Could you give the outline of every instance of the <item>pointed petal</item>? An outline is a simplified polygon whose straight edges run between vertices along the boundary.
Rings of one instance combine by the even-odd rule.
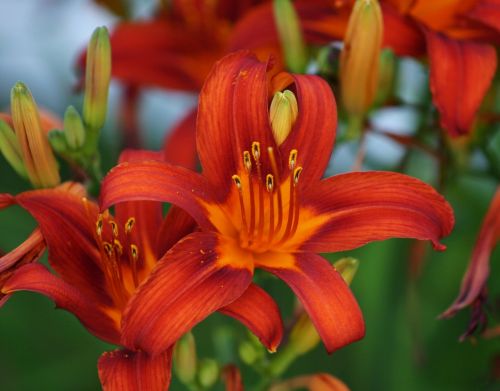
[[[100,256],[94,238],[94,231],[98,213],[97,205],[68,190],[53,189],[24,192],[16,196],[17,203],[31,214],[38,223],[49,251],[49,262],[59,276],[68,283],[74,286],[84,294],[101,303],[111,304],[111,300],[107,292],[103,273],[99,266]]]
[[[474,118],[494,76],[497,64],[496,52],[493,46],[475,42],[454,40],[426,29],[425,33],[430,62],[430,83],[433,99],[441,115],[441,125],[452,137],[470,133]]]
[[[47,269],[43,264],[33,263],[24,266],[18,270],[5,284],[2,289],[2,293],[7,294],[11,294],[17,291],[30,291],[39,293],[48,297],[54,301],[57,307],[64,309],[74,314],[89,331],[98,337],[108,342],[117,344],[119,341],[119,335],[118,324],[107,315],[104,309],[96,305],[95,301],[83,295],[78,289],[52,274]]]
[[[500,239],[500,186],[497,190],[490,207],[485,217],[473,251],[472,257],[463,279],[459,295],[453,303],[441,316],[444,317],[451,317],[459,310],[471,305],[477,300],[479,300],[486,285],[486,282],[489,275],[490,269],[489,263],[492,250]]]
[[[212,227],[205,215],[205,210],[200,204],[199,200],[208,201],[212,199],[210,188],[204,177],[184,168],[157,161],[149,161],[140,163],[122,163],[111,170],[102,182],[100,201],[101,206],[104,210],[119,202],[144,200],[170,202],[186,210],[197,222],[201,227]]]
[[[283,334],[283,324],[278,306],[272,298],[261,288],[254,284],[250,284],[247,290],[236,300],[227,306],[220,309],[219,312],[237,319],[252,331],[269,351],[274,352],[281,341]]]
[[[335,138],[337,123],[337,113],[335,99],[329,85],[322,79],[315,76],[293,75],[297,92],[298,106],[299,113],[295,124],[289,136],[280,147],[283,156],[287,157],[292,149],[298,149],[297,165],[304,167],[300,182],[308,183],[319,180],[323,175],[329,161]]]
[[[181,239],[185,236],[195,231],[197,227],[197,225],[193,218],[182,209],[173,205],[172,205],[162,222],[158,232],[157,231],[156,252],[160,258],[173,246]]]
[[[0,193],[0,210],[11,205],[15,204],[15,199],[12,195],[5,193]]]
[[[110,352],[105,352],[100,358],[98,362],[98,371],[102,387],[104,391],[136,391],[140,390],[155,391],[163,391],[168,390],[171,378],[172,348],[153,357],[144,352],[138,351],[117,350]]]
[[[244,259],[245,255],[236,246],[225,243],[213,233],[196,232],[183,239],[167,253],[146,281],[128,303],[122,319],[122,344],[130,348],[143,350],[153,355],[161,352],[170,346],[186,332],[213,312],[231,303],[244,293],[251,281],[253,271],[250,259]]]
[[[275,147],[269,122],[268,107],[268,87],[267,64],[260,62],[246,51],[241,51],[226,56],[216,64],[207,79],[200,95],[197,124],[197,145],[200,159],[203,169],[203,173],[218,192],[221,197],[225,196],[231,185],[231,177],[243,163],[243,150],[251,150],[252,141],[260,142],[262,164],[266,166],[268,159],[265,153],[267,146]],[[270,171],[263,168],[263,172]]]
[[[481,22],[495,29],[500,33],[500,0],[480,0],[482,1],[477,1],[475,6],[467,13],[467,17]]]
[[[279,263],[287,254],[276,254],[273,259],[268,259],[260,266],[278,277],[288,284],[300,300],[322,339],[329,353],[364,337],[365,331],[363,316],[355,298],[339,273],[323,258],[313,253],[298,253],[293,256],[292,265],[286,268],[273,267],[273,264]]]
[[[439,243],[439,239],[449,234],[454,224],[454,217],[450,204],[430,186],[421,181],[405,175],[396,173],[375,172],[358,172],[338,175],[324,180],[305,194],[303,202],[325,218],[325,224],[302,246],[303,250],[315,252],[331,252],[349,250],[373,241],[396,237],[403,238],[413,238],[421,240],[431,240],[436,249],[443,250],[445,247]]]
[[[196,170],[198,160],[196,148],[196,123],[197,111],[193,109],[188,115],[179,122],[171,131],[165,141],[163,148],[165,159],[166,161],[175,165],[179,165],[192,170]]]

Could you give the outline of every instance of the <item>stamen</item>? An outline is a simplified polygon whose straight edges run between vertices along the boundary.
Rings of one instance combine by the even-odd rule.
[[[111,225],[113,237],[116,238],[117,238],[119,233],[118,229],[118,225],[113,221],[112,220],[108,222]]]
[[[251,157],[249,151],[244,151],[243,156],[243,160],[246,171],[249,173],[251,172],[252,166]]]
[[[252,154],[256,162],[258,162],[260,158],[261,155],[260,150],[260,143],[255,141],[252,144]]]
[[[118,239],[114,239],[113,244],[115,250],[119,258],[123,253],[123,247],[119,240]]]
[[[103,227],[103,218],[102,214],[99,214],[98,221],[97,219],[96,226],[96,232],[99,237],[103,236],[102,235]]]
[[[233,181],[238,190],[239,199],[240,205],[240,210],[242,221],[243,226],[243,230],[247,233],[248,233],[248,226],[246,218],[245,208],[244,203],[242,191],[242,185],[240,177],[237,175],[233,175],[232,178]]]
[[[103,246],[105,251],[109,258],[111,258],[113,255],[113,246],[108,242],[103,242]]]
[[[241,190],[242,186],[240,177],[238,175],[234,175],[233,174],[232,179],[234,183],[238,189],[239,190]]]
[[[266,179],[266,188],[268,192],[272,193],[274,186],[274,180],[273,175],[269,174],[267,174]]]
[[[130,217],[125,224],[125,231],[128,235],[131,232],[133,227],[135,223],[135,219],[134,217]]]
[[[292,149],[290,152],[289,157],[289,168],[290,170],[294,170],[297,160],[298,151],[296,149]]]
[[[266,177],[266,186],[269,196],[269,224],[268,237],[267,242],[270,243],[274,234],[274,199],[273,195],[274,185],[274,177],[270,174],[269,173]]]
[[[277,185],[278,215],[278,222],[276,228],[276,232],[279,232],[282,226],[283,216],[283,208],[282,199],[281,186]],[[274,154],[274,151],[272,147],[268,147],[268,154],[270,159],[271,165],[276,182],[279,184],[280,182],[279,172]]]
[[[137,269],[137,265],[139,257],[139,252],[138,248],[135,244],[131,244],[130,246],[130,250],[131,264],[133,280],[133,281],[136,288],[139,284]]]
[[[295,187],[298,183],[300,175],[303,169],[303,168],[299,166],[299,167],[296,168],[293,173],[293,181]]]

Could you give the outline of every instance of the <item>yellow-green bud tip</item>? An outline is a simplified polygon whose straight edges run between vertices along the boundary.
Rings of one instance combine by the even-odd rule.
[[[334,263],[335,268],[341,275],[348,285],[350,285],[357,271],[359,266],[359,262],[356,258],[347,257],[346,258],[342,258]]]
[[[290,133],[297,118],[298,114],[298,105],[297,100],[293,92],[289,90],[275,93],[270,106],[270,120],[274,138],[278,146],[284,142]]]
[[[69,106],[66,111],[64,117],[64,132],[67,143],[70,148],[75,149],[80,148],[84,144],[85,138],[85,131],[83,123],[81,118],[77,110],[73,106]]]

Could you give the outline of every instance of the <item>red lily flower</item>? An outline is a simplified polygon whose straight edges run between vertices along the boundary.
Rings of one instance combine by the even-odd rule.
[[[139,291],[123,321],[123,340],[130,346],[158,353],[207,315],[244,292],[251,280],[255,268],[261,268],[284,280],[300,299],[330,352],[364,336],[364,324],[361,312],[353,295],[337,271],[317,253],[352,249],[372,241],[396,237],[430,239],[436,248],[444,249],[438,240],[449,233],[453,225],[453,214],[447,202],[428,185],[404,175],[385,172],[351,173],[320,180],[329,160],[334,140],[336,124],[335,100],[327,83],[318,77],[283,74],[270,78],[269,66],[247,52],[228,55],[214,67],[201,92],[197,121],[197,143],[203,174],[161,162],[131,163],[115,167],[103,181],[101,205],[105,208],[120,202],[143,199],[170,202],[186,210],[199,224],[201,231],[192,234],[168,251],[163,266],[158,268],[147,284],[155,289]],[[274,139],[269,116],[269,96],[285,87],[296,93],[298,104],[297,118],[288,136],[279,143]],[[158,315],[146,325],[137,320],[154,309]],[[184,327],[167,329],[165,325],[173,323]],[[180,308],[192,314],[179,316]]]
[[[154,310],[140,319],[135,319],[134,300],[137,293],[149,291],[148,278],[155,274],[166,258],[162,256],[168,245],[176,242],[193,227],[191,219],[185,219],[177,209],[163,221],[161,204],[154,202],[133,202],[120,204],[115,210],[115,217],[108,213],[99,214],[98,205],[77,192],[59,189],[29,191],[16,196],[0,195],[0,206],[16,203],[32,214],[39,224],[39,231],[31,241],[38,240],[42,235],[49,251],[49,262],[56,274],[52,273],[41,263],[31,263],[12,270],[10,277],[0,287],[3,294],[8,296],[17,291],[26,290],[43,294],[54,300],[57,306],[73,313],[92,334],[105,341],[122,347],[122,349],[104,353],[98,361],[99,376],[104,390],[166,390],[170,381],[172,344],[159,350],[137,349],[124,339],[123,328],[127,322],[142,323],[145,327],[158,316]],[[282,324],[278,309],[270,297],[256,285],[251,285],[241,297],[234,297],[221,312],[240,320],[256,334],[270,350],[280,342]],[[128,152],[122,156],[122,160],[147,159],[157,159],[159,155],[146,152],[132,154]],[[166,224],[174,223],[175,230],[166,229]],[[142,336],[143,332],[139,327],[137,337]],[[166,302],[174,298],[162,297]],[[178,327],[174,321],[169,327]],[[156,241],[159,233],[162,241]],[[181,242],[178,247],[187,247]],[[188,278],[184,272],[182,278]]]
[[[491,253],[500,239],[500,187],[497,189],[489,209],[484,219],[480,233],[479,233],[469,265],[463,279],[459,295],[452,304],[440,317],[447,318],[454,316],[458,311],[471,305],[473,312],[471,322],[468,329],[465,334],[461,337],[462,339],[472,334],[478,326],[484,326],[486,319],[482,308],[487,296],[486,289],[486,284],[490,269],[489,265]]]
[[[464,135],[470,132],[475,115],[492,81],[497,63],[496,52],[492,44],[500,43],[500,3],[496,0],[453,0],[449,1],[403,0],[380,0],[384,21],[384,46],[390,47],[399,55],[421,56],[427,54],[430,61],[430,86],[435,104],[441,114],[441,126],[452,136]],[[298,0],[294,4],[301,19],[305,37],[309,43],[325,44],[333,40],[343,38],[353,1],[349,0],[331,2],[327,0],[302,1]],[[278,40],[275,28],[271,27],[274,22],[272,7],[265,4],[250,11],[240,22],[234,33],[231,48],[250,48],[265,43],[269,45]]]

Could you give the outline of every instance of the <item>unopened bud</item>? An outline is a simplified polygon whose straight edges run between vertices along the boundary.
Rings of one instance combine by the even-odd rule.
[[[59,130],[51,130],[48,135],[49,141],[52,147],[56,152],[61,154],[63,155],[67,152],[68,146],[68,144],[64,132]]]
[[[382,104],[386,102],[391,96],[393,92],[394,88],[396,72],[396,57],[394,53],[391,49],[383,49],[380,56],[379,65],[379,71],[378,86],[375,100],[376,104]]]
[[[306,353],[316,347],[320,341],[320,337],[310,319],[308,315],[304,312],[302,312],[290,333],[290,344],[292,344],[296,353],[301,355]],[[347,284],[350,285],[355,275],[359,265],[359,261],[353,258],[347,257],[341,259],[334,263],[334,267],[341,275]]]
[[[241,359],[245,364],[252,365],[261,357],[262,349],[259,349],[259,347],[249,341],[244,341],[239,345],[238,352]]]
[[[83,110],[83,116],[85,123],[92,129],[97,130],[103,127],[106,116],[109,85],[111,76],[111,49],[108,32],[105,27],[98,27],[93,33],[87,49],[87,53],[85,83],[85,92]]]
[[[200,361],[198,369],[198,380],[200,384],[204,389],[209,388],[215,384],[218,379],[219,375],[219,365],[215,360],[211,359],[204,359]]]
[[[354,115],[363,115],[373,103],[378,83],[379,65],[383,31],[383,21],[380,7],[377,0],[357,0],[353,8],[349,21],[340,60],[340,75],[342,98],[343,104],[349,114]]]
[[[180,381],[186,384],[193,382],[196,374],[197,361],[195,341],[191,331],[182,337],[175,345],[173,355],[175,371]]]
[[[64,117],[64,132],[65,136],[68,146],[72,149],[77,149],[81,147],[84,143],[85,139],[85,131],[83,123],[81,118],[77,110],[73,106],[69,106],[66,111]]]
[[[278,146],[284,142],[290,133],[298,115],[298,105],[297,100],[293,92],[289,90],[285,90],[284,92],[276,92],[272,100],[270,108],[270,120],[274,138]]]
[[[22,156],[21,148],[14,132],[6,122],[0,119],[0,150],[7,161],[16,172],[23,178],[27,178],[27,173],[23,163]]]
[[[274,0],[273,8],[276,25],[284,53],[285,61],[290,71],[297,73],[303,73],[307,64],[307,57],[306,48],[299,19],[291,0]]]
[[[11,103],[12,119],[15,131],[22,154],[23,162],[30,180],[35,187],[53,187],[60,183],[60,179],[57,162],[52,151],[46,135],[42,128],[38,109],[34,100],[28,88],[22,83],[18,82],[13,88],[11,92]]]

